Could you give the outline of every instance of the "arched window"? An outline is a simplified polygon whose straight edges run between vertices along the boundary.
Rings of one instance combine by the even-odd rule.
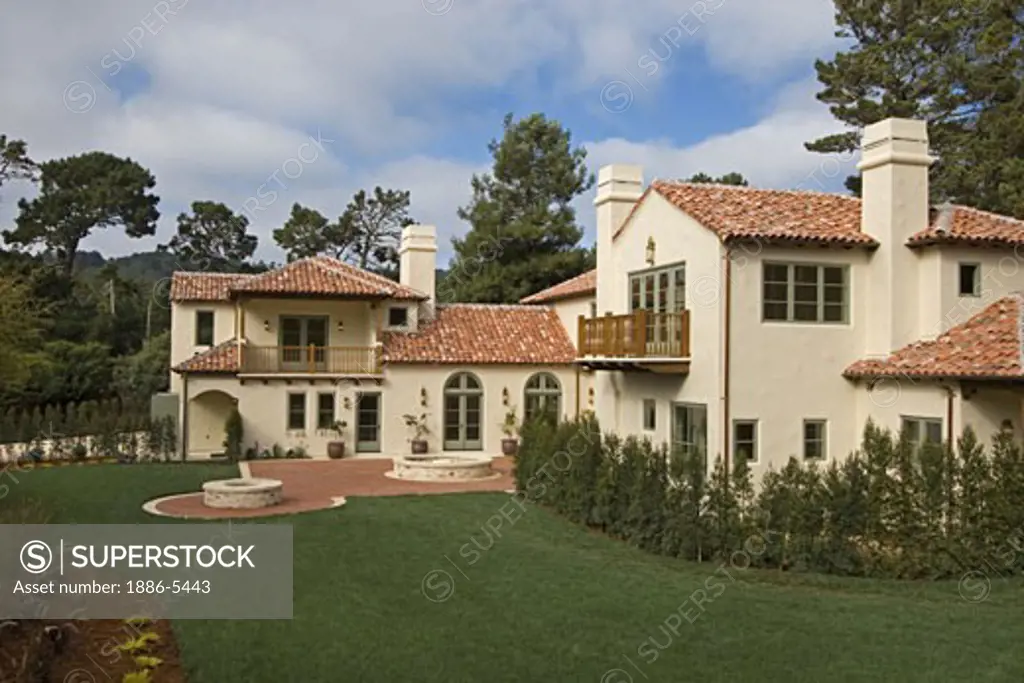
[[[542,372],[532,375],[526,382],[524,393],[524,420],[528,421],[537,417],[544,416],[558,423],[561,417],[561,388],[558,379],[551,373]]]
[[[445,450],[482,450],[482,428],[481,424],[483,393],[483,388],[479,379],[470,373],[461,372],[453,375],[447,380],[444,387],[443,446]]]

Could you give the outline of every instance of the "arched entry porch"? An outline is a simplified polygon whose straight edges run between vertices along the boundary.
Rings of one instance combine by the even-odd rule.
[[[220,389],[207,389],[190,398],[187,408],[188,412],[187,443],[189,456],[208,457],[224,453],[225,429],[226,422],[237,403],[237,398]]]

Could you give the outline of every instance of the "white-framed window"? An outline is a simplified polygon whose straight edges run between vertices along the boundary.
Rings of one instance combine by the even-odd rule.
[[[643,428],[646,431],[655,431],[657,426],[657,405],[655,399],[643,399],[642,406]]]
[[[306,403],[307,401],[305,393],[288,393],[287,398],[286,429],[294,431],[306,430]]]
[[[977,297],[981,296],[981,265],[977,263],[967,263],[961,262],[958,267],[958,294],[962,297]]]
[[[658,313],[670,313],[683,311],[685,307],[686,280],[685,275],[685,262],[664,267],[629,274],[630,290],[630,311],[643,310]]]
[[[901,420],[901,434],[917,447],[921,446],[927,443],[942,444],[943,420],[940,418],[933,418],[902,415]]]
[[[758,420],[738,419],[733,421],[733,445],[732,449],[734,462],[745,460],[749,465],[758,462]]]
[[[763,320],[774,322],[849,323],[849,268],[844,265],[818,265],[814,264],[766,262],[763,266],[762,306]]]
[[[195,346],[211,346],[214,344],[215,332],[215,319],[214,312],[210,310],[197,310],[195,317]]]
[[[803,422],[803,458],[806,460],[822,460],[827,459],[827,420],[821,419],[805,419]]]
[[[404,328],[408,327],[408,309],[405,307],[390,307],[388,310],[388,326],[394,328]]]

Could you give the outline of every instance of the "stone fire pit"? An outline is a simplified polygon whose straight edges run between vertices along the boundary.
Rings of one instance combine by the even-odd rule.
[[[282,501],[283,485],[281,481],[273,479],[251,478],[238,478],[234,479],[209,481],[203,484],[204,505],[211,508],[228,509],[250,509],[268,507],[276,505]]]
[[[411,455],[395,458],[392,471],[385,473],[391,479],[430,482],[480,481],[499,477],[500,473],[492,470],[492,458],[487,457],[438,455]]]

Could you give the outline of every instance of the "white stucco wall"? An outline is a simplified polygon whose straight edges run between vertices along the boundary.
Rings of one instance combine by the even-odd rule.
[[[720,447],[721,398],[722,262],[722,246],[715,235],[653,192],[640,206],[623,233],[611,245],[614,272],[598,272],[599,316],[609,310],[616,314],[628,313],[629,307],[629,273],[685,262],[687,308],[691,311],[690,338],[691,359],[689,375],[656,375],[599,371],[595,373],[598,414],[603,428],[626,434],[649,436],[655,441],[668,441],[670,433],[670,402],[675,401],[707,405],[709,453],[717,453]],[[654,434],[642,431],[642,400],[652,398],[658,401],[658,427]],[[653,238],[656,244],[654,265],[646,263],[647,238]]]
[[[756,472],[772,465],[777,470],[792,456],[802,457],[803,419],[827,419],[827,450],[830,458],[841,458],[856,447],[861,427],[853,409],[855,388],[841,376],[844,368],[862,357],[865,345],[864,322],[868,314],[866,288],[868,254],[862,249],[785,248],[752,245],[736,248],[732,271],[731,421],[739,419],[758,419],[759,459],[753,468]],[[765,261],[847,266],[849,278],[849,323],[800,323],[763,321],[762,300],[763,265]]]
[[[595,296],[589,295],[560,300],[549,304],[555,311],[567,334],[574,345],[578,348],[578,316],[590,317],[591,313],[592,303],[596,300]]]
[[[396,364],[388,367],[382,385],[365,382],[358,387],[344,381],[336,385],[331,380],[295,380],[290,385],[281,380],[241,380],[227,376],[194,376],[189,379],[189,398],[200,397],[204,392],[222,391],[236,399],[244,421],[245,445],[268,448],[276,443],[285,448],[303,446],[313,457],[326,457],[327,442],[336,438],[334,432],[315,430],[317,393],[335,393],[336,418],[349,424],[346,440],[350,454],[354,450],[355,400],[357,392],[381,393],[381,451],[377,455],[392,456],[409,452],[409,431],[402,419],[403,414],[428,414],[430,452],[441,452],[443,385],[454,372],[467,371],[477,375],[484,387],[482,424],[483,454],[500,454],[501,426],[508,408],[514,405],[521,420],[525,382],[535,372],[551,372],[561,383],[563,416],[571,419],[577,412],[576,369],[570,366],[466,366],[419,364]],[[307,393],[307,430],[286,430],[288,393]],[[199,427],[190,423],[190,434],[197,429],[214,432],[219,418],[212,416],[205,406],[195,409],[202,401],[193,400],[190,404],[189,420],[200,419]],[[190,453],[202,455],[201,449],[223,440],[223,420],[219,420],[220,432],[195,444],[190,444]],[[503,405],[502,391],[508,388],[510,406]],[[586,410],[586,395],[584,389],[580,394],[581,410]],[[425,389],[427,406],[421,406],[421,389]],[[344,409],[348,398],[349,409]]]
[[[214,346],[235,336],[235,313],[234,304],[225,302],[171,302],[171,354],[170,363],[172,367],[199,353],[207,350],[211,347],[195,345],[196,325],[196,312],[201,311],[214,311]],[[180,376],[171,372],[170,392],[180,392]]]

